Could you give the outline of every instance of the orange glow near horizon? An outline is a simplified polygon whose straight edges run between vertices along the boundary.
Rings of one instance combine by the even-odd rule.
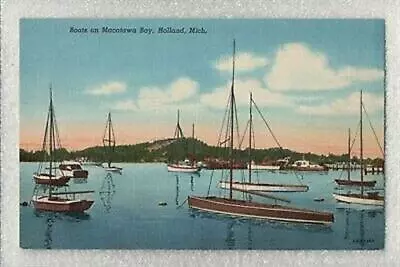
[[[309,130],[299,127],[302,129],[296,129],[292,127],[278,127],[275,133],[282,147],[303,153],[328,154],[330,153],[339,155],[347,153],[347,137],[343,131],[328,129],[313,129]],[[86,123],[78,126],[74,124],[65,125],[60,131],[60,137],[62,146],[68,150],[80,150],[89,147],[102,145],[102,139],[104,131],[104,125]],[[133,144],[174,137],[174,126],[163,124],[147,124],[140,127],[124,126],[120,125],[114,128],[116,137],[117,145]],[[43,136],[43,131],[31,131],[35,128],[25,128],[21,126],[20,141],[20,147],[27,150],[40,150]],[[204,125],[198,124],[195,129],[195,137],[211,145],[216,145],[217,141],[219,128],[213,128],[208,125]],[[381,157],[381,152],[372,134],[365,134],[364,141],[364,153],[365,157]],[[255,135],[255,140],[256,148],[260,148],[277,147],[271,136],[267,132],[257,133]],[[359,143],[356,139],[352,154],[358,156]],[[192,127],[187,127],[183,129],[190,129],[185,131],[186,136],[190,136]],[[244,148],[248,146],[247,138],[245,138],[242,147]],[[383,145],[383,134],[379,134],[381,145]]]

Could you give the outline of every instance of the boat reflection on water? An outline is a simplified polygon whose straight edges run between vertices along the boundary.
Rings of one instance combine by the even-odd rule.
[[[235,236],[234,227],[236,222],[234,221],[236,220],[231,220],[231,221],[227,223],[227,233],[225,241],[226,247],[230,250],[235,249]]]
[[[193,193],[194,189],[194,178],[192,174],[190,181],[190,189]]]
[[[72,182],[75,184],[86,184],[88,183],[88,179],[86,178],[71,178]]]
[[[339,211],[342,210],[344,213],[345,220],[344,239],[354,244],[358,244],[357,249],[364,249],[370,246],[375,246],[375,240],[372,236],[366,237],[366,229],[370,229],[367,225],[369,221],[377,216],[377,214],[381,214],[384,210],[371,209],[373,210],[358,210],[346,208],[344,209],[338,209]],[[358,227],[352,227],[352,226],[358,224]],[[372,225],[375,222],[371,222]]]
[[[103,204],[106,213],[109,213],[111,209],[112,205],[112,200],[115,193],[115,185],[113,181],[113,177],[111,172],[107,172],[106,175],[103,180],[102,185],[99,191],[100,198]]]
[[[331,234],[333,231],[330,225],[308,224],[289,222],[285,222],[261,219],[240,217],[234,217],[204,212],[190,208],[189,212],[189,216],[197,221],[206,220],[215,220],[225,225],[226,223],[226,236],[224,240],[224,247],[221,249],[245,249],[252,250],[256,246],[254,238],[258,236],[253,234],[259,232],[267,233],[272,232],[269,230],[278,230],[311,233]],[[274,247],[276,243],[275,237],[269,236],[269,243]],[[243,235],[247,235],[247,243],[240,239],[235,238],[236,235],[242,236]],[[268,235],[266,235],[265,239]]]
[[[176,191],[175,202],[176,206],[179,206],[179,191],[180,193],[179,184],[179,176],[177,175],[175,175],[176,181]]]
[[[53,226],[58,220],[58,222],[65,221],[70,222],[74,222],[78,223],[85,220],[89,220],[90,219],[90,215],[86,213],[75,213],[73,212],[61,213],[45,211],[34,210],[34,214],[36,217],[43,218],[45,219],[46,227],[45,233],[44,236],[44,246],[42,246],[46,249],[52,249],[53,247]]]
[[[180,195],[181,186],[180,184],[181,178],[184,179],[183,181],[185,181],[186,178],[187,180],[187,177],[180,177],[180,175],[176,174],[175,175],[175,181],[176,179],[175,188],[175,202],[176,206],[177,206],[181,205],[179,197]],[[195,188],[194,176],[201,176],[198,174],[190,174],[190,191],[194,192]],[[183,174],[183,176],[187,176],[189,175]]]

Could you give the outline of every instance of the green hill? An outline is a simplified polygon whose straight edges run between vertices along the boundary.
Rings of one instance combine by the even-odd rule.
[[[203,161],[208,158],[228,159],[228,149],[221,147],[211,146],[197,139],[189,138],[176,139],[167,139],[131,145],[120,145],[115,147],[115,152],[109,155],[105,154],[105,149],[101,146],[91,147],[77,151],[69,151],[62,149],[56,151],[56,160],[66,160],[80,158],[85,158],[89,161],[98,162],[105,162],[110,156],[112,162],[164,162],[180,160],[187,158],[194,158],[198,161]],[[252,159],[257,162],[265,160],[275,160],[287,157],[290,157],[291,161],[299,160],[303,158],[310,161],[321,164],[326,164],[338,162],[344,162],[347,158],[347,154],[337,155],[330,154],[328,155],[319,155],[312,153],[301,153],[287,149],[275,148],[257,149],[252,150]],[[20,162],[42,161],[43,157],[43,152],[39,151],[27,151],[20,148]],[[240,150],[234,150],[235,158],[242,161],[248,161],[248,148]],[[366,159],[366,164],[380,165],[383,163],[383,159],[378,158],[374,159]],[[353,162],[358,162],[358,158],[353,158]]]

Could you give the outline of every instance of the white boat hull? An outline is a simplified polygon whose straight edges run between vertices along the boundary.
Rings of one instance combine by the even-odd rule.
[[[279,184],[275,184],[247,183],[243,183],[236,181],[235,180],[232,184],[232,189],[234,189],[244,191],[253,191],[274,192],[304,192],[308,191],[308,186],[304,185],[299,185]],[[230,189],[230,182],[226,181],[220,181],[219,184],[220,188],[225,189]]]
[[[333,194],[333,196],[337,201],[342,202],[355,204],[370,205],[380,206],[384,206],[384,200],[369,198],[368,197],[362,198],[358,196],[353,195],[337,194]]]
[[[280,166],[268,165],[258,165],[252,164],[251,167],[251,169],[256,171],[257,170],[262,170],[271,171],[280,170]],[[249,170],[249,165],[247,167]]]
[[[167,168],[169,172],[173,172],[190,173],[197,173],[199,172],[201,168],[200,167],[192,166],[173,165],[172,165],[167,165]]]
[[[112,172],[122,172],[122,168],[118,167],[108,167],[104,169],[107,171]]]

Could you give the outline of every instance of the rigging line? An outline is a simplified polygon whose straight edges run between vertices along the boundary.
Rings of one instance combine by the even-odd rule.
[[[350,151],[352,151],[354,145],[358,137],[359,132],[360,128],[360,123],[358,123],[358,125],[356,129],[356,132],[351,145],[350,147]]]
[[[211,185],[213,176],[214,176],[214,168],[211,172],[210,179],[210,183],[208,185],[207,196],[211,195],[210,194]]]
[[[105,140],[107,140],[106,135],[108,127],[108,120],[107,118],[105,128],[103,136],[103,146],[105,146]]]
[[[257,111],[261,117],[268,129],[274,140],[281,150],[282,152],[283,150],[283,148],[277,139],[275,135],[269,125],[265,118],[258,107],[254,100],[255,99],[252,99],[252,103],[253,103]],[[292,172],[294,173],[296,178],[301,185],[303,185],[296,171]]]
[[[254,100],[254,98],[252,101],[254,105],[256,108],[256,109],[266,125],[274,140],[279,147],[282,148],[282,147],[276,137],[269,125],[268,123],[261,112]]]
[[[43,160],[46,161],[47,159],[46,142],[47,141],[46,138],[48,134],[49,122],[50,112],[50,108],[49,106],[49,111],[47,115],[46,125],[45,126],[45,131],[42,146]],[[39,165],[37,172],[40,173],[43,166],[43,162],[40,162]]]
[[[237,110],[236,102],[236,98],[234,95],[233,100],[234,112],[235,116],[236,124],[235,123],[236,129],[237,140],[239,143],[240,138],[239,127],[238,121]],[[240,149],[240,145],[238,148]]]
[[[55,111],[53,110],[54,123],[55,127],[56,136],[59,147],[60,148],[62,148],[61,141],[59,133],[58,126],[56,118]]]
[[[379,147],[382,154],[382,156],[384,156],[384,152],[382,147],[379,141],[376,133],[374,127],[373,127],[370,119],[365,107],[363,103],[362,102],[362,106],[368,120],[370,127],[373,132],[375,139]]]
[[[253,144],[252,145],[255,151],[256,149],[255,136],[254,123],[251,123],[251,128],[252,128],[251,132],[252,134],[252,138]],[[257,182],[260,183],[260,172],[258,171],[256,171]],[[251,163],[252,162],[248,163],[251,164]]]
[[[351,152],[355,143],[355,142],[357,139],[360,126],[360,123],[359,123],[356,129],[356,131],[353,139],[350,146],[350,152]],[[344,172],[344,169],[342,169],[339,176],[339,180],[341,178]],[[350,155],[349,156],[350,158]]]
[[[221,125],[218,138],[217,146],[220,146],[220,143],[222,135],[223,130],[225,123],[225,121],[228,116],[227,117],[229,109],[229,107],[228,106],[230,102],[230,95],[229,95],[225,108],[225,112]]]
[[[188,198],[186,198],[184,202],[183,200],[183,204],[182,202],[176,209],[178,209],[182,207],[188,200]]]
[[[246,135],[249,125],[249,121],[250,122],[248,119],[245,129],[245,130],[239,144],[239,147],[241,147],[243,143],[245,135]]]
[[[230,136],[229,133],[229,129],[230,131],[229,127],[231,122],[231,119],[229,115],[228,117],[225,131],[225,136],[224,140],[230,140],[230,139],[234,137],[232,136]],[[225,149],[227,146],[227,142],[225,142],[224,145]],[[229,107],[229,111],[230,113],[230,109]]]

